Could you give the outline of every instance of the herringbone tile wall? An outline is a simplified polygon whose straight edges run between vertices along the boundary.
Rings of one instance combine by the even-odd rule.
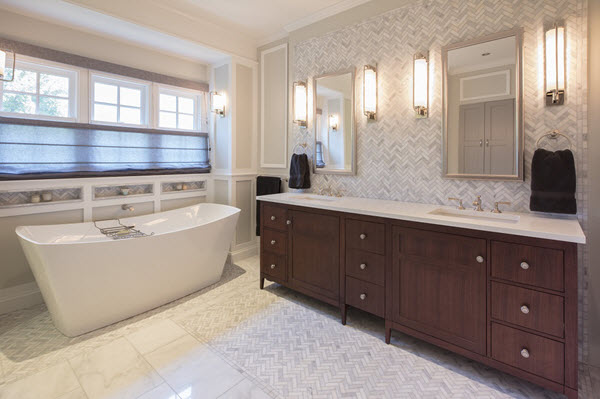
[[[378,67],[379,91],[378,121],[368,123],[362,115],[362,75],[356,74],[357,176],[313,175],[313,188],[329,186],[342,191],[346,195],[429,203],[446,203],[447,196],[456,196],[469,200],[479,193],[488,207],[493,200],[510,200],[515,211],[528,211],[530,191],[530,165],[536,139],[539,135],[556,128],[569,135],[575,144],[578,179],[578,216],[583,228],[587,228],[587,100],[587,0],[416,0],[411,4],[329,34],[298,43],[293,52],[293,80],[309,80],[309,94],[312,90],[311,77],[350,68],[360,69],[365,64],[376,63]],[[447,44],[475,38],[515,27],[524,27],[524,74],[525,182],[494,182],[470,180],[452,180],[442,178],[441,149],[441,47]],[[546,108],[543,93],[543,23],[565,20],[567,30],[568,74],[566,105]],[[412,108],[412,55],[419,51],[428,51],[430,58],[430,118],[415,120]],[[587,352],[587,282],[585,278],[589,264],[585,247],[580,247],[580,360],[585,360]],[[306,130],[294,126],[289,143],[290,153],[296,144],[305,142],[312,146],[314,140],[312,122]]]

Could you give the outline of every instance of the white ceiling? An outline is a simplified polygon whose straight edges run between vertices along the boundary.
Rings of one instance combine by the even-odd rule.
[[[235,55],[256,60],[256,47],[284,37],[287,33],[371,0],[158,0],[138,0],[134,1],[112,0],[0,0],[0,8],[32,17],[143,46],[207,63],[215,63],[229,55]]]
[[[448,54],[448,73],[452,75],[501,66],[515,64],[516,60],[516,38],[514,36],[496,40],[477,44],[449,51]]]

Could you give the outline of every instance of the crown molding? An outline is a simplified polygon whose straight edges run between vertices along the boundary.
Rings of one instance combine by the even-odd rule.
[[[321,10],[315,13],[284,26],[284,30],[289,33],[309,25],[313,24],[329,17],[366,3],[372,0],[345,0]]]

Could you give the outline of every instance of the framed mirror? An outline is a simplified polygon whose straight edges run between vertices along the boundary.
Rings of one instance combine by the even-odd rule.
[[[314,174],[344,174],[353,175],[356,171],[356,146],[354,92],[354,86],[355,74],[354,69],[316,77],[313,82],[314,125],[315,133],[315,151]]]
[[[443,76],[443,163],[444,177],[453,178],[503,180],[523,180],[523,154],[522,29],[518,28],[460,43],[452,44],[442,48]]]

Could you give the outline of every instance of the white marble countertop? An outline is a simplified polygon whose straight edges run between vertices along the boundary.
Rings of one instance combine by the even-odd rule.
[[[490,212],[488,208],[485,212],[463,211],[457,211],[455,206],[446,206],[354,197],[332,197],[300,193],[282,193],[257,197],[258,200],[263,201],[365,215],[408,221],[494,232],[584,244],[586,238],[576,217],[526,213],[504,212],[499,216]]]

